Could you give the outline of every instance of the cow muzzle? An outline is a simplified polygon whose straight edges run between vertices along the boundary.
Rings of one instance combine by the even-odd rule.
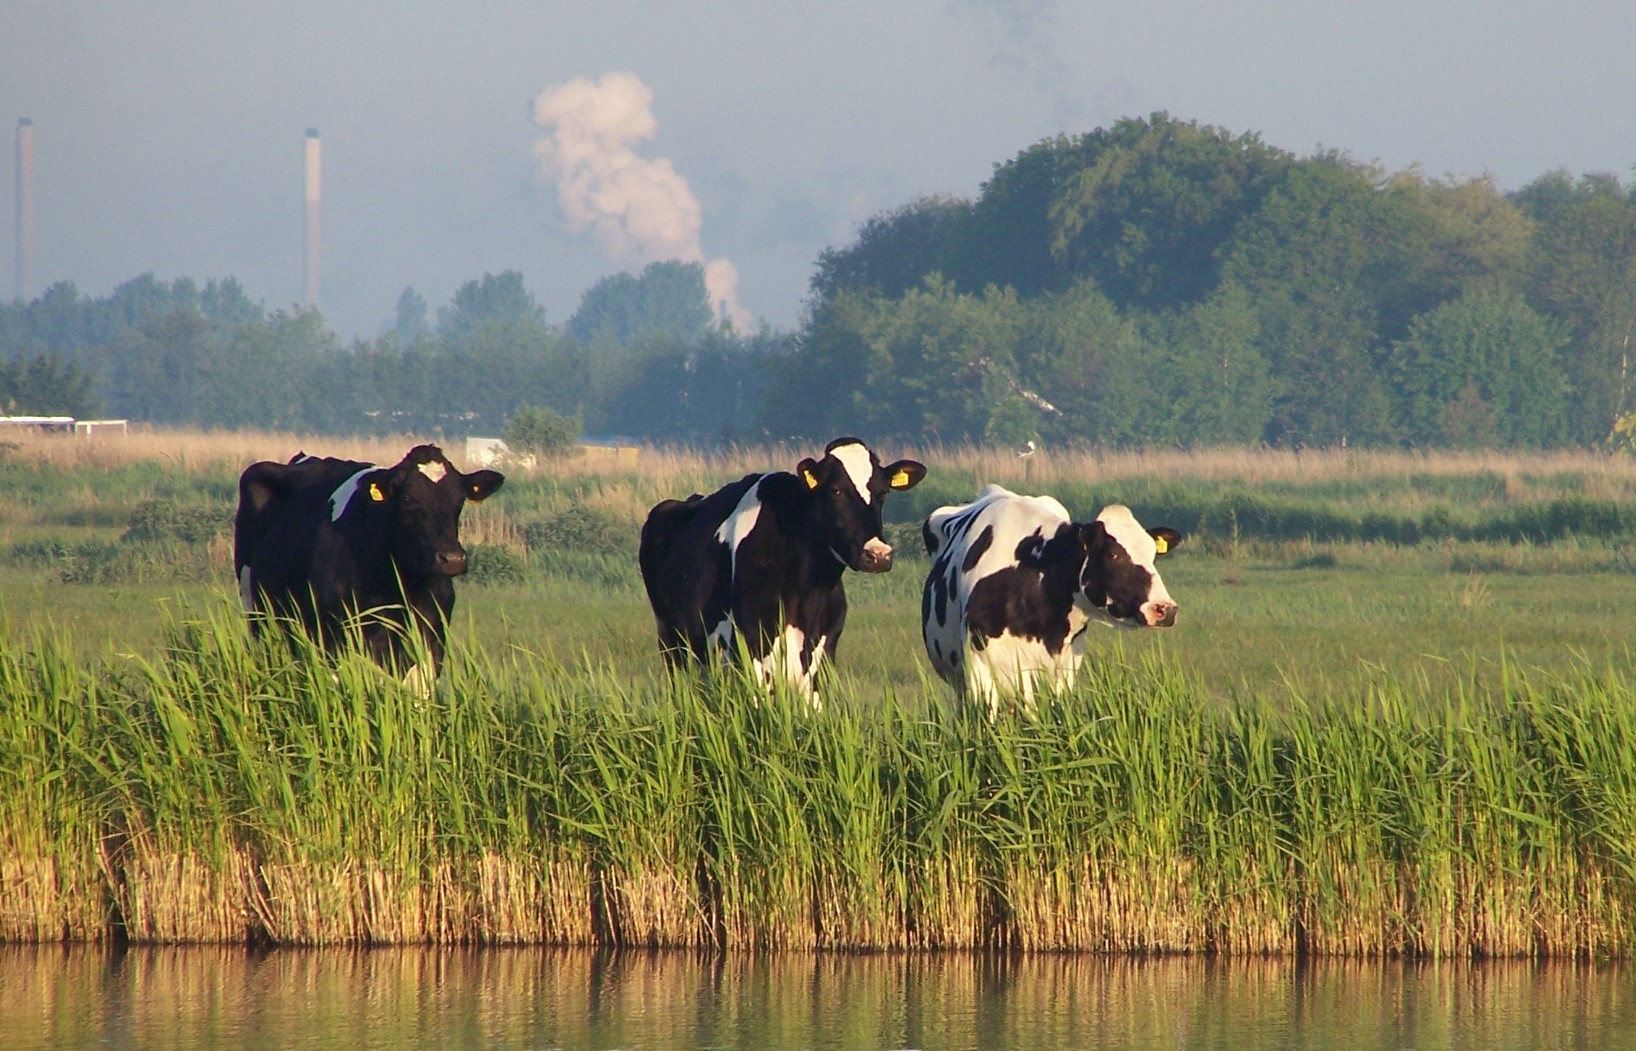
[[[859,568],[863,573],[881,573],[891,570],[893,553],[892,548],[879,538],[872,538],[864,546],[861,554]]]
[[[438,550],[433,559],[433,569],[437,574],[452,577],[464,574],[468,568],[468,556],[465,550],[458,548]]]
[[[1179,607],[1173,602],[1146,602],[1140,608],[1141,617],[1147,627],[1169,627],[1174,625]]]

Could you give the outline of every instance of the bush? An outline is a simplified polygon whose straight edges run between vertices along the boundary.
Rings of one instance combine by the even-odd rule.
[[[510,584],[521,583],[526,579],[527,565],[524,557],[506,547],[490,544],[478,544],[468,547],[468,565],[467,578],[479,584]]]
[[[138,505],[130,514],[127,530],[120,539],[120,543],[134,543],[175,540],[190,544],[208,543],[211,539],[228,531],[232,519],[218,508],[193,505],[185,505],[167,500],[150,500]]]
[[[536,454],[564,455],[577,453],[579,438],[582,432],[582,422],[579,416],[565,417],[547,408],[524,405],[518,409],[502,433],[502,439],[510,450],[519,455]]]
[[[639,531],[634,525],[611,514],[577,503],[550,518],[527,523],[523,528],[524,541],[531,550],[573,550],[603,553],[635,554]]]

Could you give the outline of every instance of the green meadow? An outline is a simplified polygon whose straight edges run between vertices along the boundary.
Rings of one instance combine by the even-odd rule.
[[[299,448],[392,461],[411,442],[341,445],[294,436],[157,434],[92,445],[40,438],[6,446],[0,467],[0,939],[307,944],[494,943],[866,949],[933,948],[1434,956],[1629,956],[1636,929],[1636,681],[1621,614],[1636,598],[1636,463],[1602,457],[1240,452],[1012,456],[985,450],[882,450],[926,461],[928,481],[887,504],[898,565],[887,577],[850,577],[851,616],[821,712],[783,695],[763,699],[733,676],[666,678],[635,565],[636,530],[651,503],[796,462],[803,450],[740,450],[709,457],[652,449],[631,460],[582,458],[510,475],[506,488],[463,520],[474,568],[459,585],[452,662],[432,697],[408,693],[364,662],[251,644],[234,603],[229,536],[237,472],[254,458],[286,458]],[[1182,613],[1170,631],[1098,632],[1075,690],[992,722],[960,707],[931,672],[919,638],[920,520],[935,505],[969,499],[988,480],[1057,496],[1080,517],[1116,500],[1188,537],[1160,566]]]

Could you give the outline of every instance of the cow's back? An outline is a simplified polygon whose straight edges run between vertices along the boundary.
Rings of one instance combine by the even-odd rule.
[[[319,533],[332,518],[331,498],[347,479],[374,465],[345,460],[299,456],[289,463],[263,462],[250,465],[239,477],[239,503],[235,517],[235,570],[248,607],[254,592],[262,591],[278,595],[310,584]]]

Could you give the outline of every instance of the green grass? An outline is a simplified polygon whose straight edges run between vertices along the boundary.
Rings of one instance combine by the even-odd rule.
[[[617,474],[517,479],[467,520],[475,570],[460,583],[450,668],[430,698],[408,693],[358,658],[330,662],[248,642],[227,567],[232,472],[74,468],[50,491],[22,464],[0,468],[0,940],[262,941],[301,944],[446,942],[867,948],[983,947],[1345,955],[1630,955],[1636,918],[1636,683],[1621,614],[1636,602],[1630,530],[1616,486],[1590,471],[1399,472],[1247,484],[1234,478],[1052,484],[1077,512],[1108,498],[1198,516],[1186,545],[1161,564],[1182,616],[1171,631],[1095,632],[1081,683],[1028,718],[978,719],[931,675],[919,635],[918,504],[970,497],[960,478],[929,482],[891,511],[900,564],[889,576],[849,578],[852,614],[822,712],[721,681],[666,678],[633,559],[635,528],[646,505],[699,480]]]
[[[1628,955],[1636,929],[1636,684],[1620,669],[1555,676],[1507,667],[1441,691],[1421,679],[1289,695],[1279,702],[1215,699],[1169,654],[1097,662],[1074,691],[993,723],[925,684],[912,694],[834,687],[820,713],[789,696],[762,697],[734,675],[708,682],[625,676],[608,665],[464,647],[432,697],[410,693],[357,657],[331,663],[250,644],[230,607],[171,627],[158,657],[110,653],[88,662],[51,635],[0,645],[0,933],[12,940],[71,938],[316,944],[454,942],[825,948],[970,947],[1059,950],[1465,956]]]

